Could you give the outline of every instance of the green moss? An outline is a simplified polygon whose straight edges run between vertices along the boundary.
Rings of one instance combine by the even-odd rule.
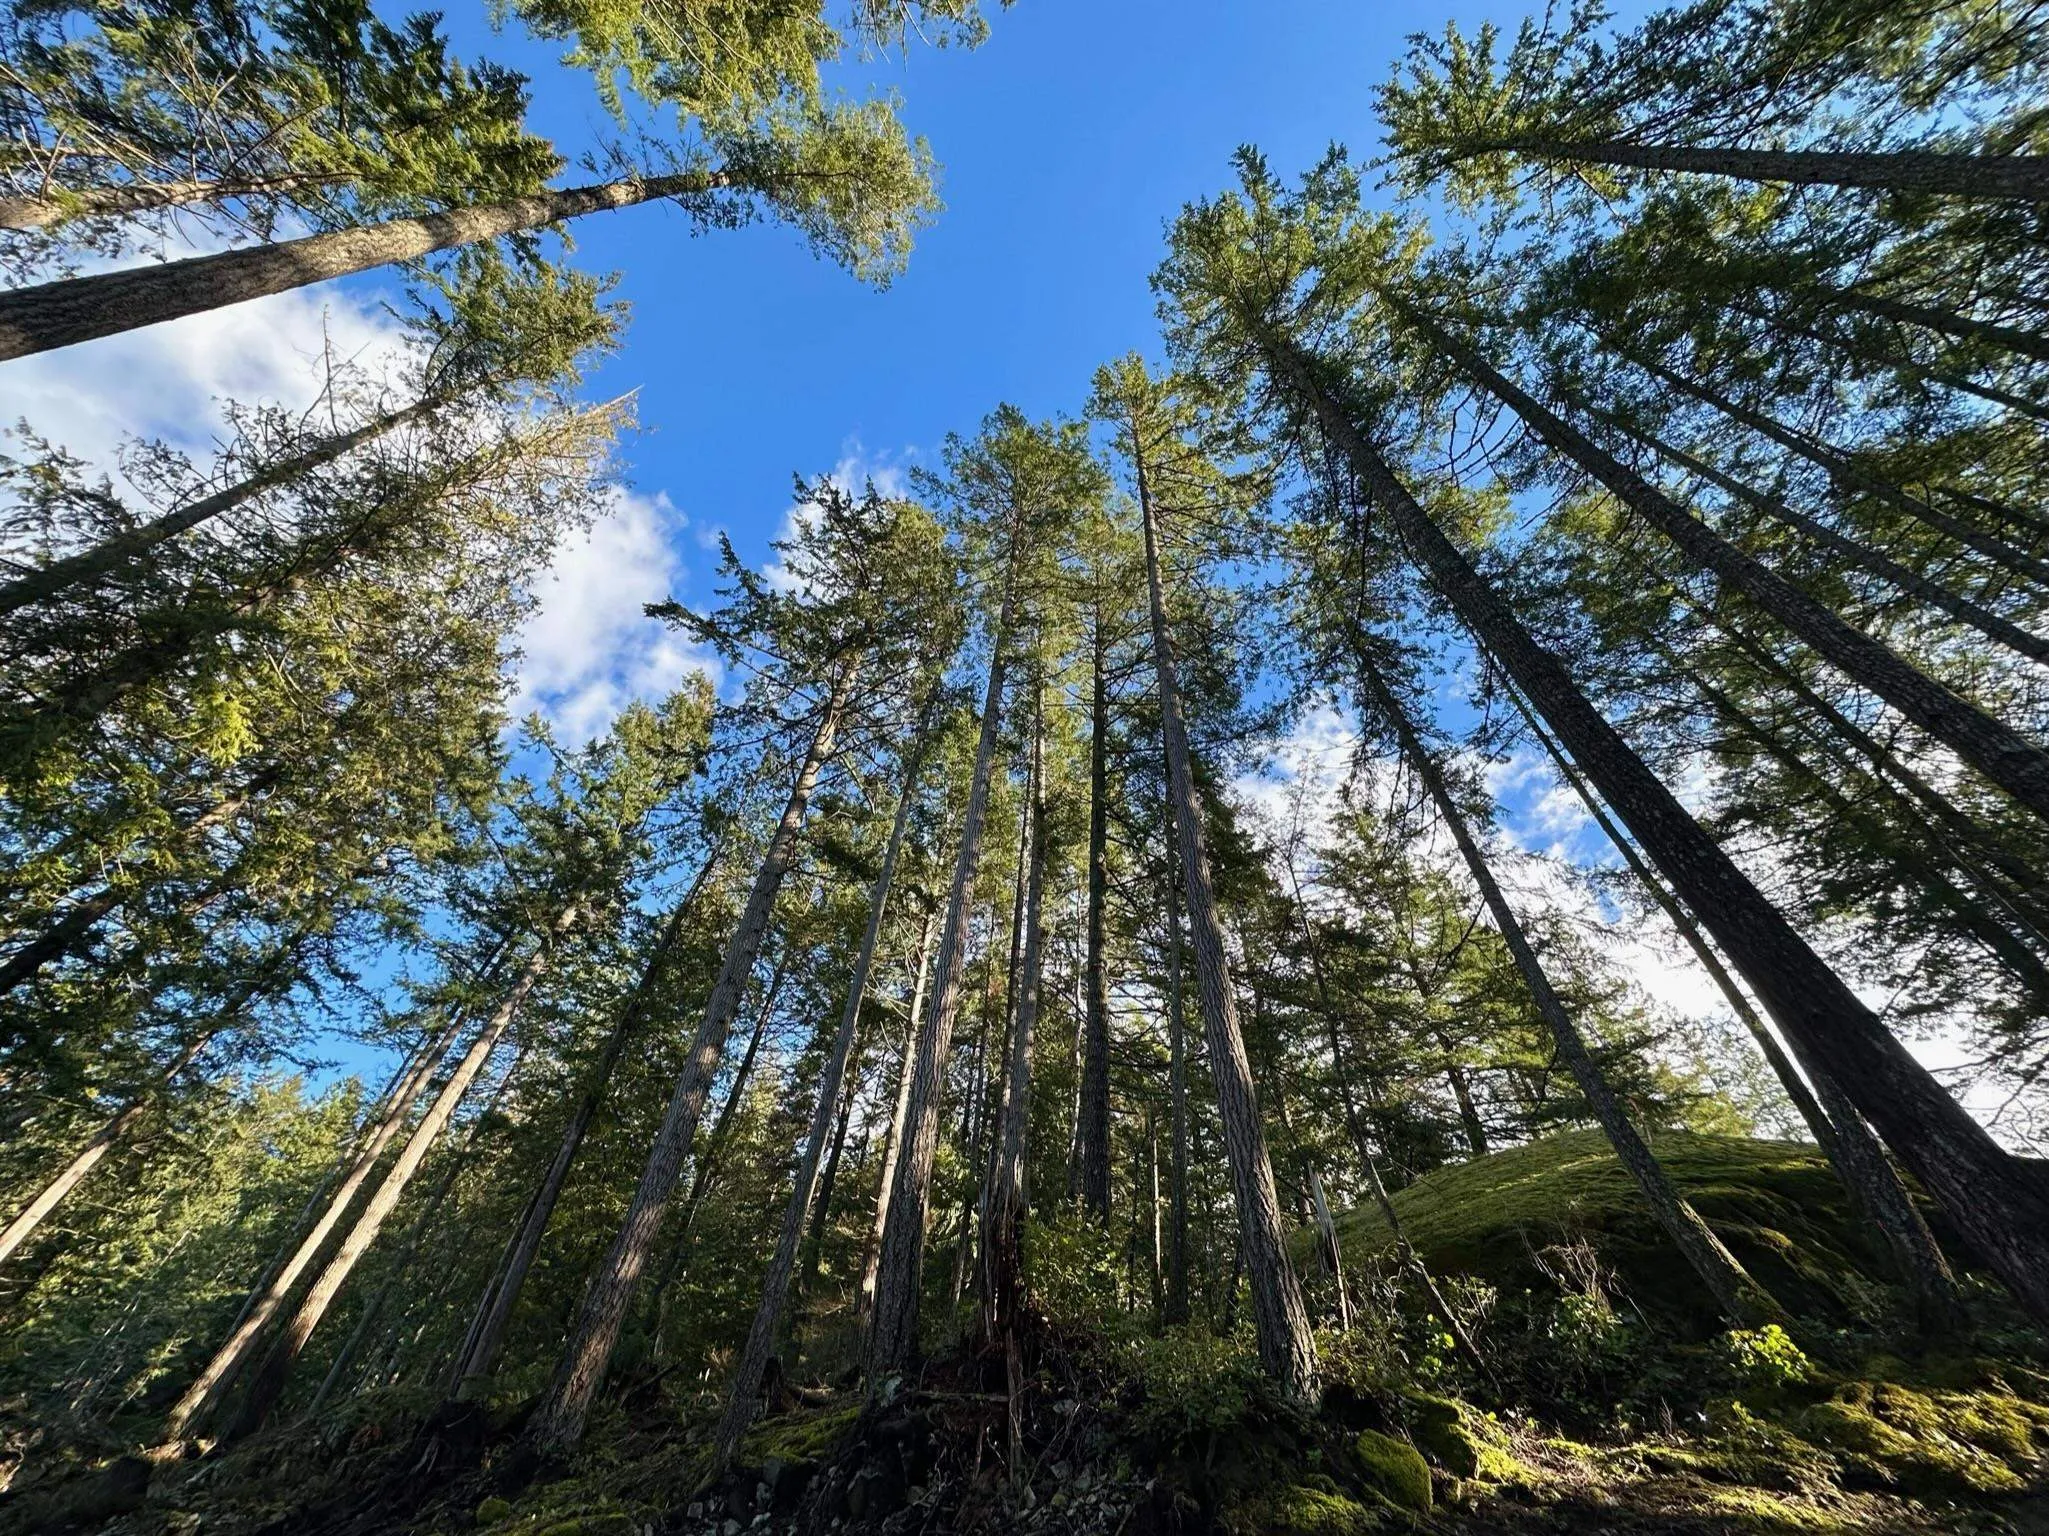
[[[743,1464],[758,1466],[775,1459],[788,1464],[815,1463],[834,1449],[850,1433],[858,1416],[859,1404],[813,1413],[801,1413],[760,1421],[743,1437],[737,1454]]]
[[[1718,1514],[1732,1517],[1734,1530],[1766,1533],[1808,1533],[1849,1532],[1864,1528],[1856,1518],[1843,1518],[1810,1504],[1798,1503],[1753,1489],[1714,1490],[1707,1501]]]
[[[1343,1536],[1363,1536],[1381,1529],[1381,1516],[1353,1498],[1348,1497],[1328,1478],[1319,1477],[1296,1484],[1287,1484],[1270,1489],[1224,1513],[1224,1528],[1250,1536]]]
[[[1925,1394],[1897,1384],[1859,1381],[1844,1385],[1826,1402],[1811,1406],[1798,1417],[1800,1432],[1844,1456],[1854,1471],[1917,1494],[2003,1493],[2019,1491],[2026,1484],[2022,1473],[2033,1460],[2031,1443],[2017,1444],[2012,1437],[2013,1423],[1994,1394]],[[2002,1450],[2011,1450],[2020,1468],[2010,1464]]]
[[[1506,1432],[1493,1420],[1457,1400],[1414,1392],[1403,1398],[1408,1411],[1410,1433],[1417,1447],[1458,1477],[1513,1486],[1533,1486],[1543,1475],[1513,1455]]]
[[[1406,1442],[1372,1430],[1360,1432],[1355,1442],[1355,1449],[1366,1479],[1373,1489],[1395,1505],[1426,1514],[1431,1509],[1432,1495],[1429,1469],[1420,1453]]]
[[[478,1504],[475,1511],[475,1520],[479,1527],[489,1527],[503,1523],[513,1515],[514,1508],[510,1501],[502,1497],[494,1496],[485,1499]]]

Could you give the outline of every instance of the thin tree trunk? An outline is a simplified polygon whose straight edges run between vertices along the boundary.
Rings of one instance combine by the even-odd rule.
[[[1099,590],[1093,622],[1090,733],[1090,813],[1087,876],[1086,949],[1086,1022],[1076,1134],[1082,1206],[1104,1225],[1109,1222],[1111,1190],[1110,1149],[1109,1012],[1106,927],[1108,808],[1108,698],[1103,604]]]
[[[1508,379],[1470,347],[1427,316],[1403,304],[1401,316],[1467,376],[1509,407],[1532,431],[1595,478],[1725,588],[1742,593],[1854,681],[1888,703],[2044,819],[2049,821],[2049,753],[1831,612],[1819,602],[1737,548]]]
[[[1003,598],[991,644],[991,660],[959,849],[942,926],[933,1004],[917,1039],[910,1094],[901,1119],[892,1194],[888,1203],[879,1260],[865,1372],[872,1389],[879,1389],[887,1378],[903,1370],[917,1351],[923,1250],[932,1176],[940,1129],[945,1067],[958,1008],[966,956],[973,880],[978,866],[1012,630],[1019,607],[1024,532],[1021,508],[1013,509]]]
[[[515,980],[439,1090],[332,1257],[313,1280],[252,1379],[232,1432],[239,1437],[262,1427],[283,1393],[300,1352],[405,1192],[407,1186],[513,1022],[534,986],[549,969],[556,947],[582,915],[580,906],[571,900],[540,938]]]
[[[858,1034],[852,1045],[824,1162],[818,1173],[801,1246],[801,1259],[791,1287],[791,1305],[800,1306],[816,1281],[823,1262],[824,1246],[829,1229],[832,1205],[860,1083],[860,1071],[866,1039]],[[855,1152],[857,1162],[865,1156],[865,1133]]]
[[[685,924],[725,847],[712,848],[686,894],[676,903],[592,1067],[556,1151],[515,1232],[499,1270],[483,1298],[458,1359],[450,1395],[461,1401],[474,1396],[493,1371],[507,1328],[574,1161],[608,1093],[611,1076],[644,1022],[652,991],[680,939]]]
[[[1813,543],[2032,661],[2049,662],[2049,639],[2042,638],[1859,542],[1838,532],[1774,496],[1767,495],[1617,415],[1587,407],[1590,414],[1747,505],[1804,536]]]
[[[96,580],[166,542],[244,504],[264,492],[292,482],[449,403],[445,397],[430,395],[398,410],[383,414],[353,429],[326,438],[302,452],[164,514],[140,526],[108,537],[88,549],[54,560],[0,587],[0,617],[51,599],[75,584]]]
[[[0,1264],[4,1264],[38,1228],[44,1219],[89,1175],[144,1113],[156,1096],[169,1088],[221,1033],[222,1025],[197,1035],[158,1077],[154,1092],[139,1093],[123,1106],[53,1175],[36,1196],[0,1232]]]
[[[418,217],[395,218],[370,225],[24,287],[0,295],[0,361],[26,356],[382,267],[608,210],[674,196],[703,193],[729,185],[724,174],[696,172],[556,190]]]
[[[580,1441],[588,1410],[603,1377],[692,1140],[783,879],[796,860],[800,835],[813,791],[833,749],[835,736],[857,678],[858,659],[846,658],[836,666],[832,688],[727,950],[691,1050],[678,1079],[619,1234],[588,1285],[556,1375],[529,1432],[534,1445],[545,1454],[565,1454]]]
[[[1232,979],[1212,888],[1163,589],[1156,524],[1139,436],[1133,431],[1132,446],[1143,522],[1153,646],[1167,761],[1201,1005],[1226,1148],[1239,1210],[1241,1242],[1250,1269],[1256,1337],[1262,1362],[1287,1396],[1313,1403],[1319,1395],[1315,1346],[1299,1283],[1288,1258],[1282,1220],[1243,1036],[1238,1024]]]
[[[1580,774],[1512,685],[1509,694],[1531,731],[1638,881],[1665,913],[1758,1046],[1854,1203],[1879,1230],[1907,1287],[1920,1322],[1928,1332],[1953,1332],[1963,1317],[1961,1295],[1950,1267],[1878,1140],[1820,1061],[1806,1063],[1815,1085],[1812,1091],[1692,918],[1613,821]]]
[[[855,1313],[857,1326],[865,1335],[872,1318],[879,1257],[896,1175],[896,1150],[911,1093],[926,990],[936,940],[938,912],[928,907],[921,930],[917,966],[910,996],[904,1043],[898,1068],[896,1095],[880,1153],[879,1183],[872,1224],[864,1255],[861,1280],[856,1294]]]
[[[1390,687],[1363,657],[1358,676],[1370,706],[1391,725],[1402,753],[1436,805],[1515,960],[1539,1012],[1552,1033],[1560,1053],[1617,1156],[1638,1187],[1655,1218],[1731,1321],[1748,1327],[1783,1314],[1676,1189],[1603,1076],[1582,1034],[1557,995],[1440,771]]]
[[[1630,143],[1611,140],[1558,140],[1530,138],[1476,144],[1471,153],[1514,152],[1542,159],[1780,183],[1873,188],[1953,197],[2049,201],[2049,155],[1998,156],[1913,150],[1865,152],[1706,147]]]
[[[1609,804],[1802,1051],[1829,1060],[1846,1094],[1932,1195],[1967,1241],[2038,1318],[2049,1319],[2049,1190],[2041,1176],[1998,1145],[1806,944],[1590,704],[1557,657],[1542,648],[1409,493],[1322,386],[1305,354],[1271,340],[1269,358],[1290,388],[1300,393],[1363,480],[1375,505],[1439,592],[1503,665]]]
[[[1156,1316],[1165,1317],[1165,1245],[1162,1216],[1162,1193],[1157,1116],[1149,1106],[1145,1120],[1145,1132],[1148,1151],[1148,1204],[1150,1219],[1150,1275],[1152,1303]]]
[[[1184,1324],[1190,1320],[1189,1269],[1189,1202],[1190,1138],[1186,1028],[1182,994],[1182,926],[1178,862],[1172,861],[1167,875],[1169,1088],[1170,1106],[1170,1199],[1165,1320],[1169,1325]],[[1168,831],[1172,833],[1171,804]]]
[[[382,1114],[314,1225],[306,1231],[289,1257],[251,1300],[219,1349],[167,1415],[167,1439],[179,1439],[189,1426],[214,1414],[231,1384],[253,1355],[263,1332],[324,1248],[330,1235],[342,1220],[387,1148],[404,1128],[416,1100],[428,1084],[460,1031],[460,1018],[452,1019],[422,1051],[391,1092]]]
[[[2023,329],[1975,319],[1943,309],[1857,289],[1832,289],[1828,298],[1839,306],[1894,321],[1916,325],[1958,339],[1978,342],[2037,361],[2049,361],[2049,338]],[[2043,164],[2049,165],[2049,157],[2043,157]]]
[[[1035,677],[1033,731],[1028,777],[1031,831],[1025,899],[1023,949],[1015,1019],[1009,1034],[1002,1115],[992,1138],[995,1149],[982,1202],[979,1277],[984,1342],[1002,1344],[1007,1354],[1013,1349],[1023,1310],[1022,1246],[1027,1194],[1025,1187],[1032,1041],[1040,1008],[1046,927],[1043,906],[1048,851],[1043,774],[1043,678]]]
[[[1373,1161],[1373,1155],[1347,1069],[1338,1019],[1338,1011],[1323,968],[1320,943],[1314,931],[1290,846],[1283,855],[1292,890],[1293,903],[1306,948],[1325,1026],[1326,1040],[1338,1086],[1347,1129],[1362,1167]]]
[[[139,181],[132,184],[65,189],[58,195],[19,194],[0,198],[0,229],[25,231],[53,227],[76,219],[126,217],[199,203],[280,197],[303,188],[331,184],[344,179],[337,175],[298,173],[263,178],[189,179],[162,181]]]
[[[719,1175],[723,1172],[736,1118],[745,1103],[745,1095],[776,1007],[787,971],[780,963],[772,974],[747,1044],[694,1167],[677,1238],[677,1259],[687,1254],[697,1218]],[[671,1262],[671,1279],[681,1264]]]
[[[1341,1332],[1349,1332],[1353,1325],[1353,1310],[1343,1270],[1342,1253],[1320,1175],[1312,1165],[1309,1173],[1313,1210],[1322,1262],[1333,1283],[1337,1326]]]

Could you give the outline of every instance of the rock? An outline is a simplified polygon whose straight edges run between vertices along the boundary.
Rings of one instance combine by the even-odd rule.
[[[486,1527],[502,1523],[513,1516],[514,1508],[510,1501],[500,1496],[490,1496],[477,1505],[474,1516],[478,1526]]]
[[[1418,1513],[1428,1513],[1433,1503],[1429,1469],[1420,1453],[1406,1442],[1372,1430],[1362,1431],[1355,1442],[1355,1450],[1369,1485],[1391,1503]]]

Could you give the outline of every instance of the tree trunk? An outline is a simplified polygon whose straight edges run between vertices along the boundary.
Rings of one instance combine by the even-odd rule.
[[[878,1193],[855,1304],[856,1326],[865,1334],[872,1318],[880,1252],[892,1197],[896,1166],[895,1153],[905,1119],[912,1086],[925,997],[937,931],[937,910],[928,908],[921,930],[918,958],[909,1004],[904,1043],[898,1068],[896,1094],[880,1152]]]
[[[1400,315],[1467,376],[1507,405],[1533,432],[1596,479],[1728,590],[1739,591],[1855,682],[1889,704],[2045,820],[2049,820],[2049,752],[1930,677],[1731,544],[1649,482],[1642,479],[1559,416],[1547,409],[1431,318],[1403,305]]]
[[[55,1208],[91,1173],[149,1107],[155,1095],[145,1091],[128,1100],[53,1176],[42,1189],[0,1232],[0,1265],[4,1265]],[[221,1032],[219,1025],[196,1036],[157,1078],[155,1093],[166,1092],[178,1077],[197,1059]]]
[[[1169,1090],[1170,1120],[1169,1237],[1167,1263],[1165,1321],[1169,1326],[1188,1323],[1190,1316],[1189,1273],[1189,1200],[1190,1138],[1185,1017],[1182,994],[1182,931],[1178,861],[1173,861],[1167,873]],[[1168,831],[1172,833],[1171,804]]]
[[[1849,152],[1709,147],[1629,143],[1610,140],[1555,140],[1530,137],[1474,145],[1473,153],[1506,151],[1551,160],[1789,184],[1858,187],[1963,198],[2014,199],[2049,203],[2049,155],[2000,156],[1922,151]]]
[[[1031,831],[1023,926],[1023,947],[1016,1011],[1005,1062],[1001,1119],[992,1136],[994,1150],[981,1207],[980,1266],[981,1323],[984,1342],[1013,1349],[1023,1310],[1022,1245],[1027,1196],[1025,1181],[1030,1108],[1030,1071],[1032,1043],[1041,1002],[1045,932],[1043,905],[1048,850],[1043,775],[1043,678],[1035,678],[1032,746],[1028,776]]]
[[[543,1454],[565,1454],[580,1441],[588,1409],[603,1377],[692,1140],[785,875],[794,864],[809,802],[827,761],[856,680],[859,659],[847,657],[835,666],[835,680],[726,952],[689,1055],[679,1076],[619,1234],[589,1283],[556,1374],[528,1433]]]
[[[480,1301],[478,1311],[459,1354],[451,1386],[451,1396],[458,1401],[473,1397],[493,1371],[507,1328],[574,1161],[608,1093],[610,1077],[643,1024],[652,990],[680,939],[685,924],[724,849],[720,845],[710,851],[687,892],[675,906],[587,1076],[585,1086],[542,1181],[525,1210],[495,1278]]]
[[[942,926],[933,1005],[918,1035],[909,1095],[900,1124],[896,1166],[879,1255],[872,1321],[865,1368],[871,1390],[879,1390],[886,1379],[904,1369],[917,1351],[925,1225],[940,1127],[945,1067],[958,1008],[967,948],[973,880],[978,866],[1012,633],[1020,600],[1023,528],[1020,508],[1013,511],[1003,598],[991,644],[991,660],[960,843]]]
[[[1248,1261],[1257,1341],[1262,1363],[1287,1396],[1312,1404],[1319,1395],[1314,1340],[1298,1282],[1287,1255],[1282,1218],[1242,1033],[1239,1028],[1231,974],[1213,893],[1165,603],[1157,534],[1142,451],[1135,431],[1132,438],[1144,532],[1152,639],[1168,769],[1201,1006],[1228,1159],[1239,1210],[1242,1249]]]
[[[1613,346],[1601,338],[1616,354],[1676,391],[1699,402],[1823,470],[1841,490],[1872,497],[1906,516],[1954,539],[1999,568],[2041,586],[2049,586],[2049,563],[1955,518],[1858,467],[1848,455],[1791,428],[1649,358]]]
[[[2049,663],[2049,641],[2036,635],[1797,510],[1779,498],[1761,492],[1614,414],[1587,407],[1589,413],[1725,493],[1802,535],[1821,548],[2031,660]]]
[[[1090,812],[1087,878],[1086,949],[1086,1033],[1081,1065],[1076,1137],[1083,1208],[1107,1226],[1110,1214],[1111,1182],[1110,1155],[1109,1022],[1106,925],[1108,809],[1108,699],[1103,605],[1099,591],[1093,622],[1090,733]]]
[[[1830,1061],[1845,1092],[1947,1213],[1962,1235],[2038,1318],[2049,1320],[2049,1181],[1998,1145],[1813,952],[1591,705],[1556,656],[1542,648],[1405,488],[1317,379],[1311,359],[1290,345],[1268,339],[1269,360],[1288,387],[1300,394],[1352,465],[1396,535],[1447,602],[1502,664],[1683,900],[1694,911],[1801,1050]]]
[[[773,1018],[787,970],[779,963],[773,972],[747,1043],[694,1167],[677,1238],[677,1258],[672,1262],[662,1290],[682,1266],[680,1261],[687,1252],[698,1215],[724,1165],[736,1117],[745,1104],[745,1096],[767,1029]]]
[[[418,217],[395,218],[370,225],[30,286],[0,294],[0,361],[26,356],[382,267],[607,210],[675,196],[700,194],[729,184],[721,173],[688,173],[556,190]]]
[[[1750,1327],[1783,1315],[1775,1301],[1753,1280],[1672,1183],[1605,1080],[1583,1036],[1555,992],[1516,915],[1499,886],[1434,757],[1425,748],[1407,714],[1384,679],[1362,658],[1358,674],[1369,705],[1392,727],[1402,753],[1436,805],[1517,964],[1567,1066],[1620,1161],[1638,1187],[1652,1213],[1732,1323]]]
[[[20,194],[0,198],[0,229],[23,231],[48,228],[81,218],[119,218],[205,202],[218,202],[280,197],[307,187],[337,183],[345,178],[335,175],[299,173],[273,177],[217,180],[188,179],[66,189],[59,195]]]
[[[1333,1220],[1319,1173],[1313,1166],[1310,1170],[1311,1194],[1321,1260],[1334,1286],[1336,1323],[1341,1332],[1348,1332],[1353,1325],[1353,1311],[1343,1271],[1342,1254]]]
[[[231,1433],[238,1438],[263,1426],[285,1389],[298,1356],[358,1262],[373,1243],[419,1167],[511,1025],[530,992],[550,967],[555,945],[565,937],[582,914],[574,900],[562,909],[521,969],[518,976],[433,1099],[345,1237],[308,1288],[254,1375]]]
[[[1889,320],[1916,325],[1961,340],[1974,341],[2037,361],[2049,361],[2049,337],[2014,327],[1978,320],[1943,309],[1855,289],[1836,289],[1829,292],[1831,303]],[[2043,157],[2043,164],[2049,165],[2049,157]]]
[[[328,437],[300,453],[265,468],[237,482],[166,513],[139,527],[108,537],[92,547],[52,561],[0,587],[0,617],[51,599],[73,585],[98,579],[173,538],[242,505],[266,491],[290,483],[449,403],[445,397],[428,396],[396,411],[385,413],[351,430]]]
[[[1326,1040],[1338,1086],[1347,1129],[1362,1167],[1373,1161],[1373,1155],[1347,1069],[1335,1000],[1330,991],[1322,964],[1321,947],[1314,931],[1290,846],[1283,855],[1292,891],[1293,903],[1306,948],[1325,1026]]]
[[[1636,878],[1670,920],[1755,1042],[1856,1206],[1876,1226],[1891,1251],[1924,1330],[1940,1333],[1953,1332],[1964,1316],[1959,1288],[1945,1258],[1877,1139],[1820,1062],[1806,1063],[1815,1083],[1812,1091],[1692,918],[1613,821],[1585,781],[1512,685],[1509,695],[1537,740]]]
[[[252,1356],[264,1330],[324,1248],[330,1235],[346,1214],[386,1149],[404,1128],[419,1094],[425,1089],[460,1031],[460,1018],[451,1020],[420,1053],[395,1085],[374,1128],[364,1140],[345,1176],[334,1190],[321,1217],[303,1235],[289,1257],[253,1297],[223,1343],[167,1416],[166,1439],[179,1439],[191,1425],[211,1417],[234,1380]]]

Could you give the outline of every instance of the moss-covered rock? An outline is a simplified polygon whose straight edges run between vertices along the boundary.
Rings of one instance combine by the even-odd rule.
[[[2020,1491],[2034,1458],[2032,1428],[2024,1441],[2015,1431],[2028,1416],[1995,1394],[1923,1393],[1895,1383],[1856,1381],[1841,1386],[1827,1401],[1809,1406],[1796,1423],[1803,1434],[1841,1455],[1855,1472],[1916,1494],[2006,1493]]]
[[[1368,1429],[1359,1434],[1353,1445],[1364,1477],[1374,1490],[1393,1504],[1420,1513],[1427,1513],[1433,1504],[1429,1469],[1421,1454],[1405,1441]]]
[[[1432,1457],[1458,1478],[1527,1487],[1541,1480],[1541,1474],[1513,1454],[1507,1434],[1494,1419],[1454,1399],[1413,1392],[1403,1397],[1411,1436],[1417,1448]]]
[[[504,1523],[514,1515],[514,1507],[510,1501],[500,1496],[492,1496],[484,1499],[476,1507],[474,1518],[479,1528],[487,1528]]]
[[[1332,1479],[1316,1475],[1301,1482],[1262,1490],[1258,1495],[1223,1512],[1220,1524],[1236,1536],[1365,1536],[1383,1529],[1381,1514],[1343,1492]]]

